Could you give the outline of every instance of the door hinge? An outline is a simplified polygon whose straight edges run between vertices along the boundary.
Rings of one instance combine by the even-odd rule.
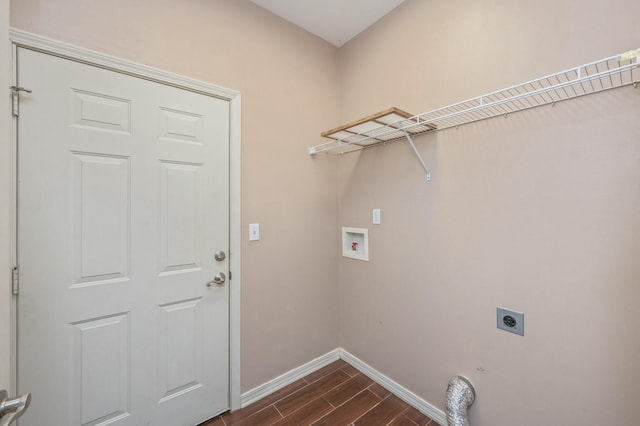
[[[12,268],[12,294],[14,295],[18,295],[19,291],[19,268],[20,267],[16,266]]]
[[[18,117],[19,115],[19,97],[18,92],[14,91],[12,93],[12,113],[14,117]]]
[[[229,276],[229,280],[233,279],[232,278],[232,273],[233,272],[229,271],[228,276]]]
[[[22,92],[32,93],[32,90],[17,86],[10,86],[10,88],[12,92],[12,112],[13,116],[18,117],[19,115],[19,92],[24,91]]]

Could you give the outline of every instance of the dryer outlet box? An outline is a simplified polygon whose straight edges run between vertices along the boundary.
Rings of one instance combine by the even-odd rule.
[[[497,310],[497,328],[513,333],[524,336],[524,313],[504,308],[498,307]]]

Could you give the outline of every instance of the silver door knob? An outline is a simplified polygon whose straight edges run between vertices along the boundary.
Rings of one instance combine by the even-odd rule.
[[[23,414],[29,406],[31,398],[30,393],[12,399],[8,398],[8,393],[4,390],[0,390],[0,426],[5,426],[10,424]]]
[[[226,279],[226,276],[222,271],[215,276],[213,280],[207,283],[207,287],[211,287],[215,285],[221,285],[225,283]]]
[[[224,251],[222,249],[214,254],[214,257],[216,261],[222,261],[226,259],[226,255]]]

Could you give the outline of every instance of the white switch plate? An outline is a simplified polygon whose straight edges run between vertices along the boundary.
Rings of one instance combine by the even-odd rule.
[[[250,224],[249,227],[249,240],[252,241],[256,241],[260,239],[260,233],[259,224],[255,223],[257,224]]]
[[[381,210],[379,209],[373,209],[372,214],[372,218],[373,224],[381,224]]]

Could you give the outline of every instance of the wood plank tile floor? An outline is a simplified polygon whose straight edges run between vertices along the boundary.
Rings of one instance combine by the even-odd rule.
[[[282,425],[297,426],[306,425],[325,426],[380,426],[384,425],[397,426],[438,426],[437,423],[403,401],[344,361],[338,360],[253,404],[239,410],[226,413],[200,425],[205,426],[259,426]]]

